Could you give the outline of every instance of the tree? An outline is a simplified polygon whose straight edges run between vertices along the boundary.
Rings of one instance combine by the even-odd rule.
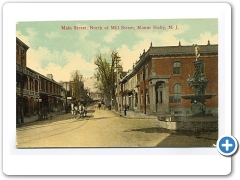
[[[116,101],[116,97],[115,93],[116,91],[117,73],[120,71],[122,71],[122,67],[120,64],[121,59],[118,55],[118,52],[114,51],[112,51],[110,56],[108,59],[106,55],[103,55],[100,53],[101,54],[96,55],[95,60],[94,62],[97,67],[96,69],[95,78],[98,80],[96,84],[96,87],[106,95],[107,101],[107,105],[115,105]]]
[[[70,92],[74,100],[80,102],[80,101],[84,101],[86,98],[87,94],[85,90],[84,89],[83,75],[77,70],[76,70],[74,71],[73,71],[71,75],[70,86]]]

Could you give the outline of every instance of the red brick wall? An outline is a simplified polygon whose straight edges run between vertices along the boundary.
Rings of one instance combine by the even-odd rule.
[[[217,57],[210,57],[208,58],[203,58],[203,59],[205,63],[205,74],[208,80],[208,84],[206,89],[206,93],[209,93],[216,94],[216,96],[210,99],[207,99],[207,107],[217,107],[218,103],[218,61]]]
[[[177,82],[181,84],[181,93],[182,95],[187,94],[194,94],[194,91],[188,86],[187,81],[188,76],[189,74],[191,78],[195,72],[195,68],[193,62],[195,60],[195,56],[189,57],[184,56],[186,57],[159,58],[153,60],[155,60],[155,70],[156,74],[161,75],[170,75],[171,77],[169,80],[169,95],[174,94],[174,86]],[[204,61],[205,65],[205,74],[208,80],[208,84],[206,89],[206,93],[216,94],[217,95],[213,98],[207,100],[207,107],[217,107],[218,105],[218,95],[217,97],[218,91],[218,61],[217,56],[213,56],[209,57],[200,57],[199,59]],[[186,107],[190,107],[190,103],[189,100],[182,99],[180,104],[173,103],[169,103],[170,108]],[[181,69],[180,74],[173,74],[173,63],[178,60],[181,64]]]
[[[20,64],[21,64],[21,54],[20,56],[22,49],[23,51],[23,46],[22,48],[19,44],[18,46],[17,44],[16,49],[17,47],[16,52],[16,62]],[[24,51],[24,55],[22,59],[22,64],[25,68],[26,66],[26,58],[27,54],[25,49]]]

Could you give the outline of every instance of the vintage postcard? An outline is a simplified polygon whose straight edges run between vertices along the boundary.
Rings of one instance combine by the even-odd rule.
[[[218,139],[218,18],[183,19],[162,19],[102,20],[56,21],[20,21],[16,23],[16,148],[22,148],[104,147],[215,147]]]
[[[9,175],[229,175],[232,170],[232,154],[236,152],[237,142],[231,135],[232,126],[231,119],[231,6],[226,3],[35,3],[6,3],[3,7],[3,126],[3,173]],[[16,66],[16,76],[12,76],[9,72]]]

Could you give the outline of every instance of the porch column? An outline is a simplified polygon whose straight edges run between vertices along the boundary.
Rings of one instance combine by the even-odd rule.
[[[30,81],[28,75],[27,78],[27,89],[30,93]]]
[[[138,110],[140,110],[141,100],[141,93],[138,88],[138,102],[137,106]]]
[[[38,80],[38,114],[40,111],[40,80]]]
[[[163,102],[166,109],[166,112],[169,112],[169,103],[168,105],[169,99],[169,84],[168,83],[164,83],[163,86],[163,95],[164,93],[163,98]]]
[[[155,84],[150,84],[152,85],[149,85],[150,100],[150,108],[152,112],[156,112],[156,95],[155,88]]]
[[[161,95],[160,90],[161,92],[161,86],[159,86],[157,91],[158,95],[158,104],[161,104]],[[162,100],[163,100],[163,99],[162,98]]]
[[[136,100],[135,95],[135,91],[134,89],[132,97],[133,101],[132,99],[132,105],[134,111],[135,109],[135,104]]]

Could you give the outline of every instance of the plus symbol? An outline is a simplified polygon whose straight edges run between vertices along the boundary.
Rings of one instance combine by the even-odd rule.
[[[230,149],[228,148],[233,146],[233,144],[229,144],[229,141],[227,139],[225,144],[222,144],[222,146],[226,148],[226,152],[227,151]]]

